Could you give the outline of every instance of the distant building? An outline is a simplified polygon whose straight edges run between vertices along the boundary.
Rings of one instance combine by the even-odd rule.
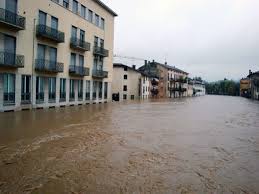
[[[251,98],[251,83],[250,78],[244,78],[240,80],[240,96],[248,98]]]
[[[189,78],[188,77],[188,82],[187,95],[188,97],[192,97],[193,95],[193,80]]]
[[[163,64],[154,61],[150,62],[145,61],[145,65],[139,68],[139,71],[144,73],[150,77],[151,79],[151,97],[155,98],[176,97],[187,96],[187,90],[188,84],[187,79],[188,73],[185,72],[177,68],[167,65],[167,63]]]
[[[150,89],[149,82],[150,82],[148,76],[143,73],[139,72],[135,67],[136,66],[130,67],[129,66],[122,64],[118,63],[114,63],[113,66],[113,73],[112,92],[113,100],[116,101],[128,100],[143,99],[148,99],[149,97],[149,93]]]
[[[198,79],[194,78],[193,81],[193,96],[202,96],[206,94],[205,83],[201,80],[203,79]]]
[[[259,100],[259,71],[258,71],[254,73],[253,74],[250,70],[248,77],[250,79],[251,85],[251,98],[257,100]]]

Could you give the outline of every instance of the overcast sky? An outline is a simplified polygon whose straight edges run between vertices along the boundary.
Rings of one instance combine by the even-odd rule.
[[[166,58],[169,65],[176,66],[190,73],[191,76],[201,76],[208,81],[212,81],[225,78],[238,80],[238,79],[247,75],[249,69],[255,71],[259,71],[259,0],[102,0],[119,15],[115,20],[115,48],[114,53],[118,55],[154,60],[164,63]],[[138,61],[128,60],[127,62],[132,64],[141,65],[142,61]],[[114,60],[123,62],[125,60],[117,58]]]

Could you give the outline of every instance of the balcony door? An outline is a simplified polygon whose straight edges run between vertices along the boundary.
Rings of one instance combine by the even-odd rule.
[[[80,31],[80,41],[84,41],[85,39],[85,31],[81,30]]]
[[[51,31],[53,36],[58,37],[58,19],[57,18],[52,16],[51,19]]]
[[[47,15],[47,14],[41,11],[39,11],[39,23],[40,25],[44,25],[45,26],[46,25]]]
[[[4,46],[5,54],[4,58],[5,64],[15,65],[13,64],[15,64],[15,60],[16,46],[16,38],[11,36],[5,35],[4,38]]]
[[[57,57],[57,49],[52,47],[49,48],[49,53],[50,67],[51,69],[55,69],[56,65]]]
[[[17,0],[5,0],[5,2],[6,10],[7,10],[13,13],[17,13]]]

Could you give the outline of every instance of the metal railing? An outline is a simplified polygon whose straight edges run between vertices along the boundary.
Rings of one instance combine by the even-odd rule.
[[[35,70],[40,71],[46,72],[55,73],[63,72],[64,70],[64,65],[65,64],[54,61],[52,61],[44,59],[36,59],[35,62]]]
[[[21,103],[24,104],[30,104],[31,102],[31,93],[30,92],[28,93],[22,93],[21,96]]]
[[[36,93],[36,102],[37,104],[45,102],[44,101],[44,92],[38,92],[40,93]]]
[[[69,68],[69,73],[74,75],[77,76],[89,76],[89,68],[84,67],[80,66],[70,65]]]
[[[108,72],[107,71],[99,70],[95,70],[95,68],[92,72],[92,76],[96,78],[108,78]]]
[[[17,68],[23,68],[24,66],[24,56],[20,55],[17,55],[14,53],[7,52],[3,51],[4,52],[0,52],[0,66],[12,67]]]
[[[66,92],[60,92],[60,102],[65,102],[66,100]]]
[[[86,92],[86,100],[90,100],[90,92]]]
[[[2,8],[0,8],[0,22],[11,25],[13,27],[17,29],[25,29],[25,21],[26,21],[25,17],[23,17],[17,14]]]
[[[172,82],[187,83],[187,78],[171,78],[169,80]]]
[[[76,49],[87,51],[90,51],[90,43],[87,42],[83,40],[79,39],[75,37],[72,37],[70,41],[70,47]]]
[[[75,93],[73,92],[71,93],[70,91],[69,95],[69,99],[70,103],[71,101],[75,101]]]
[[[37,31],[36,35],[39,37],[42,37],[47,38],[54,41],[58,43],[60,43],[64,42],[65,38],[65,36],[64,32],[62,32],[58,30],[45,25],[40,24],[38,25],[37,26]]]
[[[15,92],[4,92],[4,105],[11,105],[15,104]]]
[[[100,55],[104,57],[108,57],[109,55],[109,51],[103,48],[104,47],[94,46],[94,48],[93,49],[95,50],[92,52],[96,55]]]

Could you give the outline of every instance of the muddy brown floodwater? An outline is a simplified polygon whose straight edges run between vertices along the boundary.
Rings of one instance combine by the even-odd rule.
[[[259,193],[259,102],[237,97],[205,96],[186,99],[157,101],[110,104],[103,104],[55,109],[7,113],[0,113],[0,193],[20,194],[25,193],[46,194],[94,194],[105,193],[109,194],[126,193],[133,194],[156,193],[162,194],[173,193],[238,193],[236,194]]]

